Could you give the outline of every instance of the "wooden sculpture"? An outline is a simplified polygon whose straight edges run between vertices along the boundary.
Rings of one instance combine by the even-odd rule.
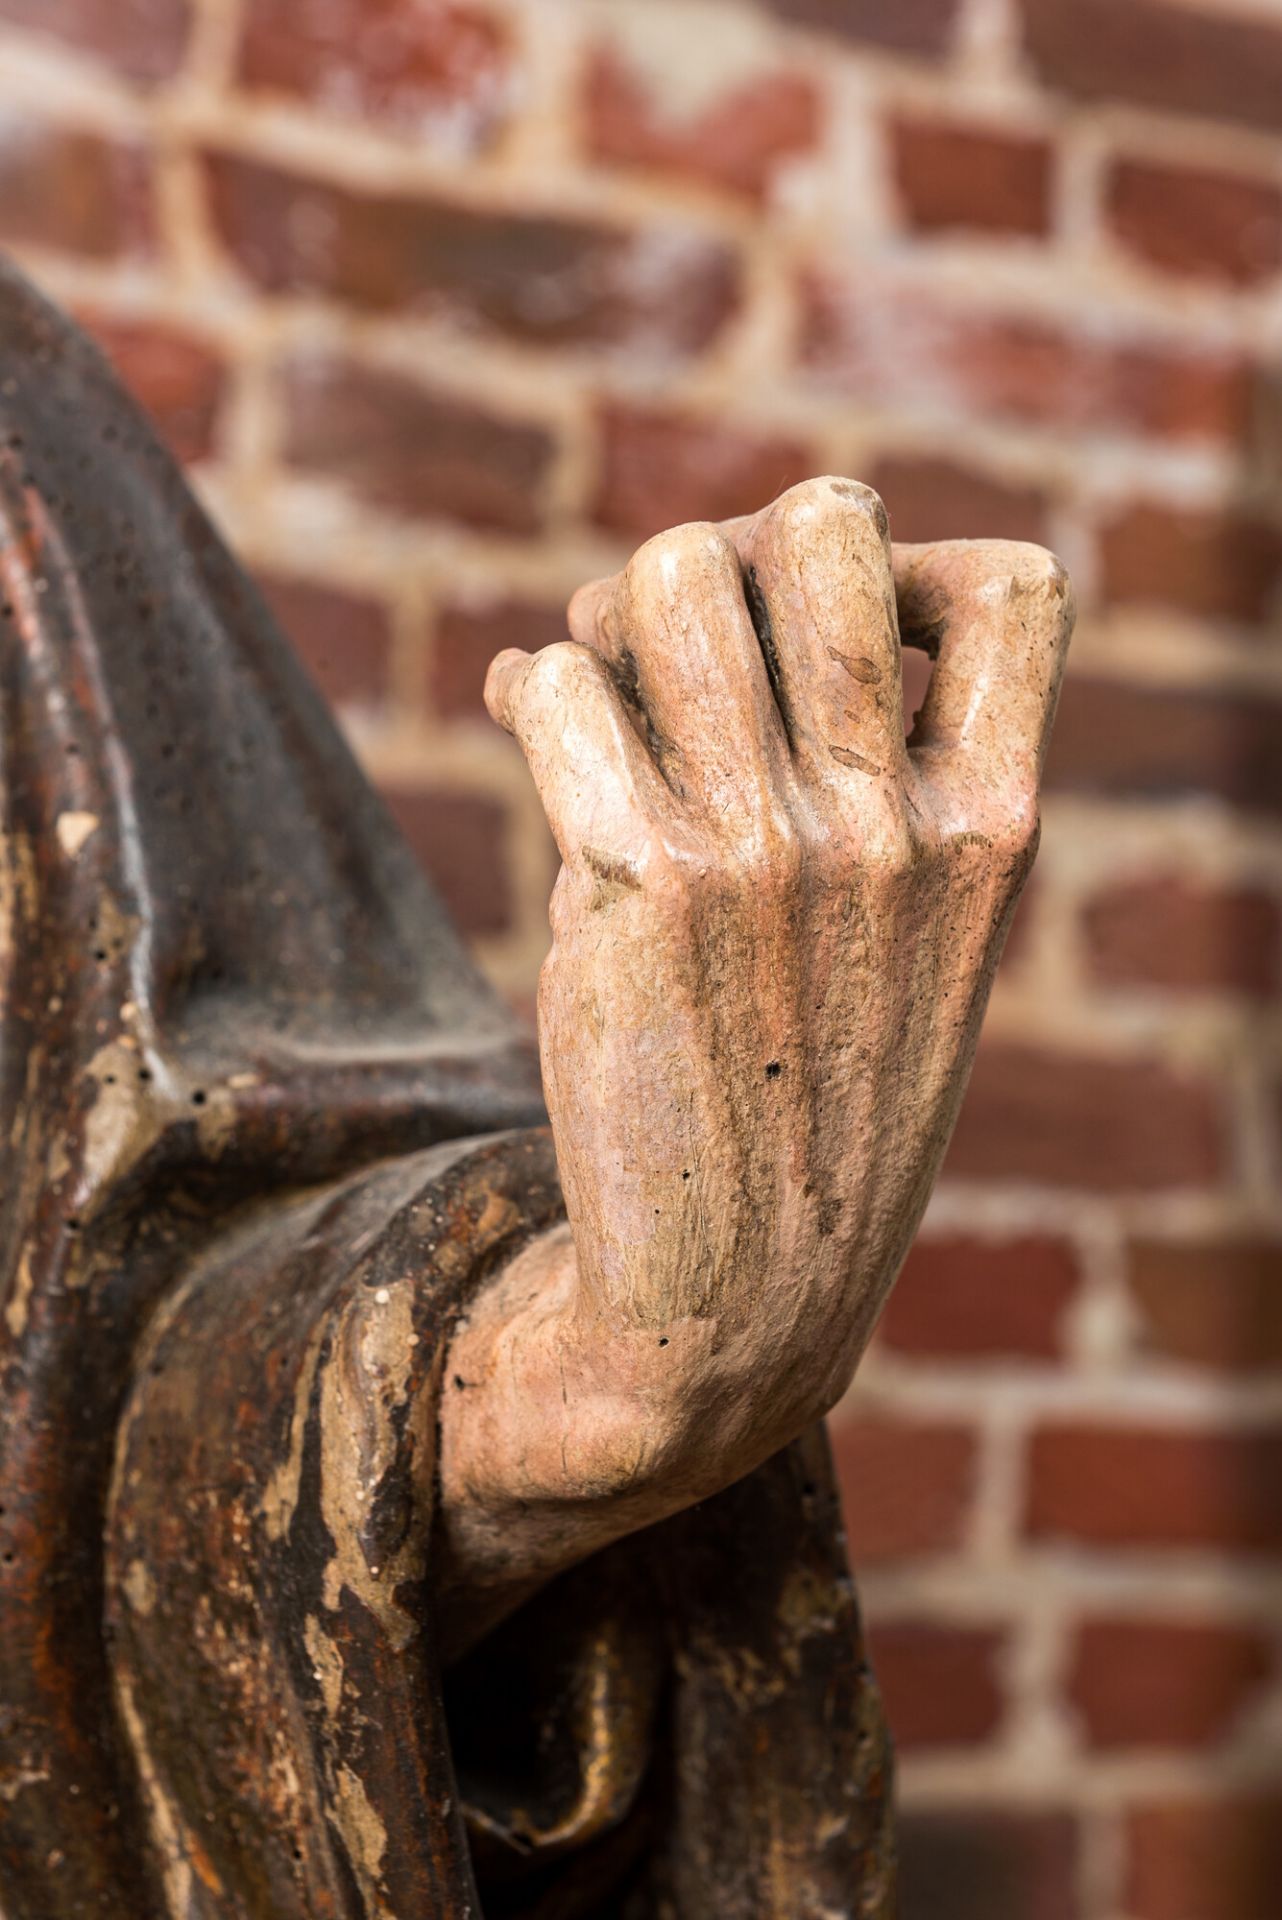
[[[89,343],[9,269],[0,274],[0,1380],[0,1911],[6,1920],[536,1920],[888,1920],[895,1904],[887,1741],[865,1659],[820,1420],[848,1383],[918,1221],[958,1108],[995,962],[1037,839],[1037,782],[1072,616],[1064,572],[1040,549],[997,543],[892,549],[876,495],[849,480],[813,480],[746,521],[667,533],[574,603],[564,644],[495,661],[490,709],[523,745],[563,856],[540,1004],[543,1102],[533,1052],[479,977],[256,595]],[[904,742],[900,641],[937,656],[929,698]]]

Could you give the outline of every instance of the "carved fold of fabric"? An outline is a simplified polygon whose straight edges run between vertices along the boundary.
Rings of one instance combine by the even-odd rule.
[[[107,1603],[117,1697],[148,1805],[151,1860],[171,1920],[265,1917],[479,1914],[449,1749],[433,1631],[431,1560],[439,1392],[447,1338],[471,1287],[494,1260],[560,1216],[554,1162],[544,1133],[472,1146],[456,1142],[397,1160],[319,1193],[260,1209],[201,1258],[159,1314],[141,1354],[121,1429],[108,1522]]]
[[[283,640],[162,449],[88,341],[0,262],[0,1382],[0,1903],[8,1920],[147,1913],[137,1882],[143,1815],[109,1683],[103,1640],[102,1526],[116,1425],[147,1320],[193,1257],[241,1209],[263,1197],[348,1173],[379,1156],[543,1118],[535,1055],[470,964],[440,907]]]
[[[897,1911],[890,1748],[878,1692],[867,1664],[826,1435],[817,1427],[731,1488],[674,1519],[621,1542],[566,1576],[471,1655],[446,1684],[447,1715],[466,1801],[489,1812],[484,1833],[472,1814],[472,1839],[488,1920],[771,1920],[892,1920]],[[495,1767],[501,1754],[524,1756],[523,1764]],[[532,1730],[542,1728],[538,1755],[530,1755]],[[577,1817],[584,1831],[564,1838]]]

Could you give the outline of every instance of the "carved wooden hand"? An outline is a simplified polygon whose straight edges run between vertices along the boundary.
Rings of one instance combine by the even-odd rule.
[[[1041,549],[998,542],[890,549],[884,507],[868,488],[825,478],[794,489],[749,521],[685,527],[648,542],[619,577],[584,590],[571,607],[572,642],[496,660],[486,692],[492,712],[524,748],[564,861],[551,906],[554,943],[539,990],[543,1066],[571,1232],[528,1251],[485,1299],[455,1343],[459,1389],[446,1412],[443,1462],[451,1538],[463,1585],[536,1576],[616,1535],[728,1484],[824,1413],[846,1387],[918,1222],[959,1106],[996,960],[1037,840],[1037,787],[1073,614],[1064,570]],[[900,638],[938,655],[926,705],[905,742],[899,667]]]

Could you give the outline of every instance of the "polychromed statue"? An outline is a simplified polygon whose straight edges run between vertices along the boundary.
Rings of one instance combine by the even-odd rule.
[[[539,999],[540,1061],[477,972],[251,586],[90,344],[9,269],[0,274],[0,1020],[0,1909],[7,1920],[537,1920],[889,1920],[896,1900],[888,1738],[864,1653],[821,1419],[847,1386],[920,1217],[961,1099],[995,963],[1037,840],[1037,785],[1072,616],[1063,570],[1038,548],[994,543],[891,547],[881,501],[852,480],[817,478],[744,520],[667,532],[573,602],[563,643],[493,663],[489,710],[521,743],[563,857]],[[928,697],[905,741],[900,644],[935,656]]]

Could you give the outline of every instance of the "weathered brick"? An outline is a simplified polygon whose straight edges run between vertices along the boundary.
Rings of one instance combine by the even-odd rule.
[[[726,518],[753,511],[812,473],[815,462],[805,443],[796,438],[746,431],[711,420],[613,403],[602,406],[598,414],[599,470],[591,514],[599,525],[640,539],[673,525],[697,520]]]
[[[1270,521],[1242,513],[1182,510],[1149,501],[1135,501],[1113,516],[1099,531],[1100,590],[1107,604],[1135,603],[1166,607],[1197,616],[1260,626],[1270,623],[1282,604],[1282,528]]]
[[[911,733],[917,715],[925,701],[933,668],[926,653],[914,648],[904,648],[901,654],[901,670],[903,709],[907,733]],[[1016,925],[1018,920],[1022,908],[1017,910]]]
[[[483,691],[487,669],[494,656],[505,647],[516,647],[532,653],[569,637],[564,606],[516,598],[461,597],[440,608],[428,676],[428,697],[431,710],[439,717],[449,721],[486,718]]]
[[[107,63],[124,77],[143,84],[156,84],[172,76],[181,64],[190,33],[192,10],[191,0],[0,0],[0,20],[57,40]]]
[[[1267,11],[1171,3],[1167,0],[1020,0],[1026,49],[1046,83],[1081,98],[1119,100],[1275,130],[1282,127],[1282,33]]]
[[[912,543],[955,538],[1002,538],[1047,543],[1047,497],[1039,487],[1010,483],[992,474],[941,456],[890,453],[878,459],[867,478],[887,505],[894,540]]]
[[[204,343],[165,324],[123,319],[91,310],[82,310],[78,316],[108,357],[119,376],[148,413],[160,434],[180,460],[193,463],[209,456],[214,449],[217,421],[227,388],[227,368],[221,356]]]
[[[1169,1358],[1212,1369],[1248,1373],[1282,1368],[1282,1241],[1252,1238],[1203,1242],[1140,1240],[1128,1252],[1128,1285],[1140,1322],[1140,1340],[1148,1350]]]
[[[521,534],[538,532],[544,520],[543,486],[555,453],[553,437],[542,425],[489,413],[475,403],[390,373],[322,354],[304,354],[291,359],[281,371],[280,386],[284,415],[283,457],[290,466],[341,481],[366,500],[408,515],[450,519]]]
[[[822,383],[884,405],[888,399],[936,418],[940,407],[1084,433],[1129,433],[1161,439],[1245,443],[1254,429],[1257,377],[1249,361],[1234,350],[1180,345],[1157,337],[1110,341],[1042,317],[981,311],[968,304],[943,304],[920,286],[878,284],[867,275],[843,280],[826,271],[802,274],[799,347],[804,366]]]
[[[768,8],[787,22],[855,41],[927,55],[943,53],[951,41],[961,0],[897,0],[890,6],[883,0],[764,0]]]
[[[283,574],[260,574],[257,579],[269,605],[326,696],[335,707],[379,704],[387,699],[391,647],[390,621],[385,605],[373,598]]]
[[[1035,1181],[1050,1186],[1109,1192],[1211,1184],[1223,1171],[1227,1146],[1222,1097],[1217,1088],[1149,1058],[1104,1058],[994,1042],[981,1046],[945,1168],[952,1177]]]
[[[918,1812],[906,1809],[901,1822],[902,1887],[901,1920],[1081,1920],[1077,1891],[1080,1843],[1076,1823],[1068,1813],[969,1808],[955,1811]]]
[[[1098,1547],[1141,1549],[1218,1549],[1228,1552],[1277,1554],[1282,1547],[1282,1428],[1263,1424],[1236,1429],[1050,1420],[1034,1432],[1030,1442],[1026,1516],[1026,1531],[1035,1538],[1069,1540]]]
[[[143,147],[102,134],[74,129],[6,104],[0,108],[0,241],[70,252],[101,260],[144,255],[151,250],[153,238],[152,176],[149,159]]]
[[[882,1620],[870,1628],[870,1651],[897,1750],[904,1751],[978,1745],[993,1735],[1002,1718],[1005,1705],[1000,1669],[1008,1640],[1001,1627],[958,1626],[920,1620]]]
[[[243,20],[237,72],[243,86],[304,98],[324,112],[360,116],[452,150],[469,152],[485,145],[503,119],[510,87],[510,30],[492,8],[448,0],[250,0]]]
[[[1077,1630],[1070,1655],[1066,1692],[1090,1747],[1106,1750],[1139,1747],[1203,1747],[1223,1739],[1274,1669],[1275,1647],[1267,1634],[1233,1622],[1145,1617],[1109,1616],[1088,1619]]]
[[[1282,1797],[1274,1792],[1234,1797],[1179,1798],[1133,1807],[1126,1818],[1127,1865],[1125,1907],[1135,1920],[1274,1920],[1282,1877]]]
[[[839,1414],[831,1423],[831,1438],[840,1481],[851,1553],[856,1565],[906,1560],[955,1550],[962,1544],[974,1502],[977,1450],[975,1431],[959,1422],[912,1419],[864,1412]]]
[[[1076,1293],[1080,1278],[1076,1255],[1068,1241],[1045,1236],[1028,1236],[1004,1242],[962,1237],[918,1239],[893,1290],[878,1329],[878,1340],[893,1350],[914,1356],[946,1359],[1019,1357],[1053,1359],[1062,1353],[1064,1316]]]
[[[820,127],[820,95],[815,81],[804,73],[776,70],[731,88],[690,115],[674,111],[664,89],[652,86],[612,46],[597,47],[585,67],[582,88],[582,109],[587,149],[596,160],[688,178],[759,200],[765,197],[782,163],[814,148]]]
[[[1081,921],[1086,960],[1094,978],[1105,984],[1196,991],[1227,990],[1271,999],[1282,987],[1282,909],[1275,897],[1256,888],[1200,884],[1175,873],[1136,877],[1099,890],[1083,906]]]
[[[1275,816],[1282,814],[1282,758],[1276,746],[1282,735],[1282,704],[1259,693],[1238,696],[1203,688],[1184,691],[1070,674],[1060,702],[1047,767],[1047,784],[1051,789],[1116,798],[1160,799],[1207,793],[1243,810]]]
[[[1150,264],[1173,274],[1245,287],[1272,277],[1282,266],[1282,191],[1272,182],[1243,175],[1122,157],[1109,169],[1104,188],[1105,209],[1111,229],[1130,250]]]
[[[740,263],[728,244],[675,222],[645,228],[473,206],[424,194],[365,192],[228,153],[210,152],[204,158],[212,217],[225,246],[247,277],[268,293],[315,293],[373,311],[437,313],[529,345],[624,345],[638,355],[660,357],[697,351],[713,341],[738,304]]]
[[[446,908],[464,932],[475,937],[506,932],[512,921],[512,890],[507,843],[506,810],[501,803],[481,794],[383,783],[380,789],[405,837],[443,899]]]
[[[902,114],[891,119],[887,129],[892,177],[906,225],[921,232],[960,229],[1025,236],[1043,236],[1050,228],[1053,152],[1048,140],[975,124]]]

